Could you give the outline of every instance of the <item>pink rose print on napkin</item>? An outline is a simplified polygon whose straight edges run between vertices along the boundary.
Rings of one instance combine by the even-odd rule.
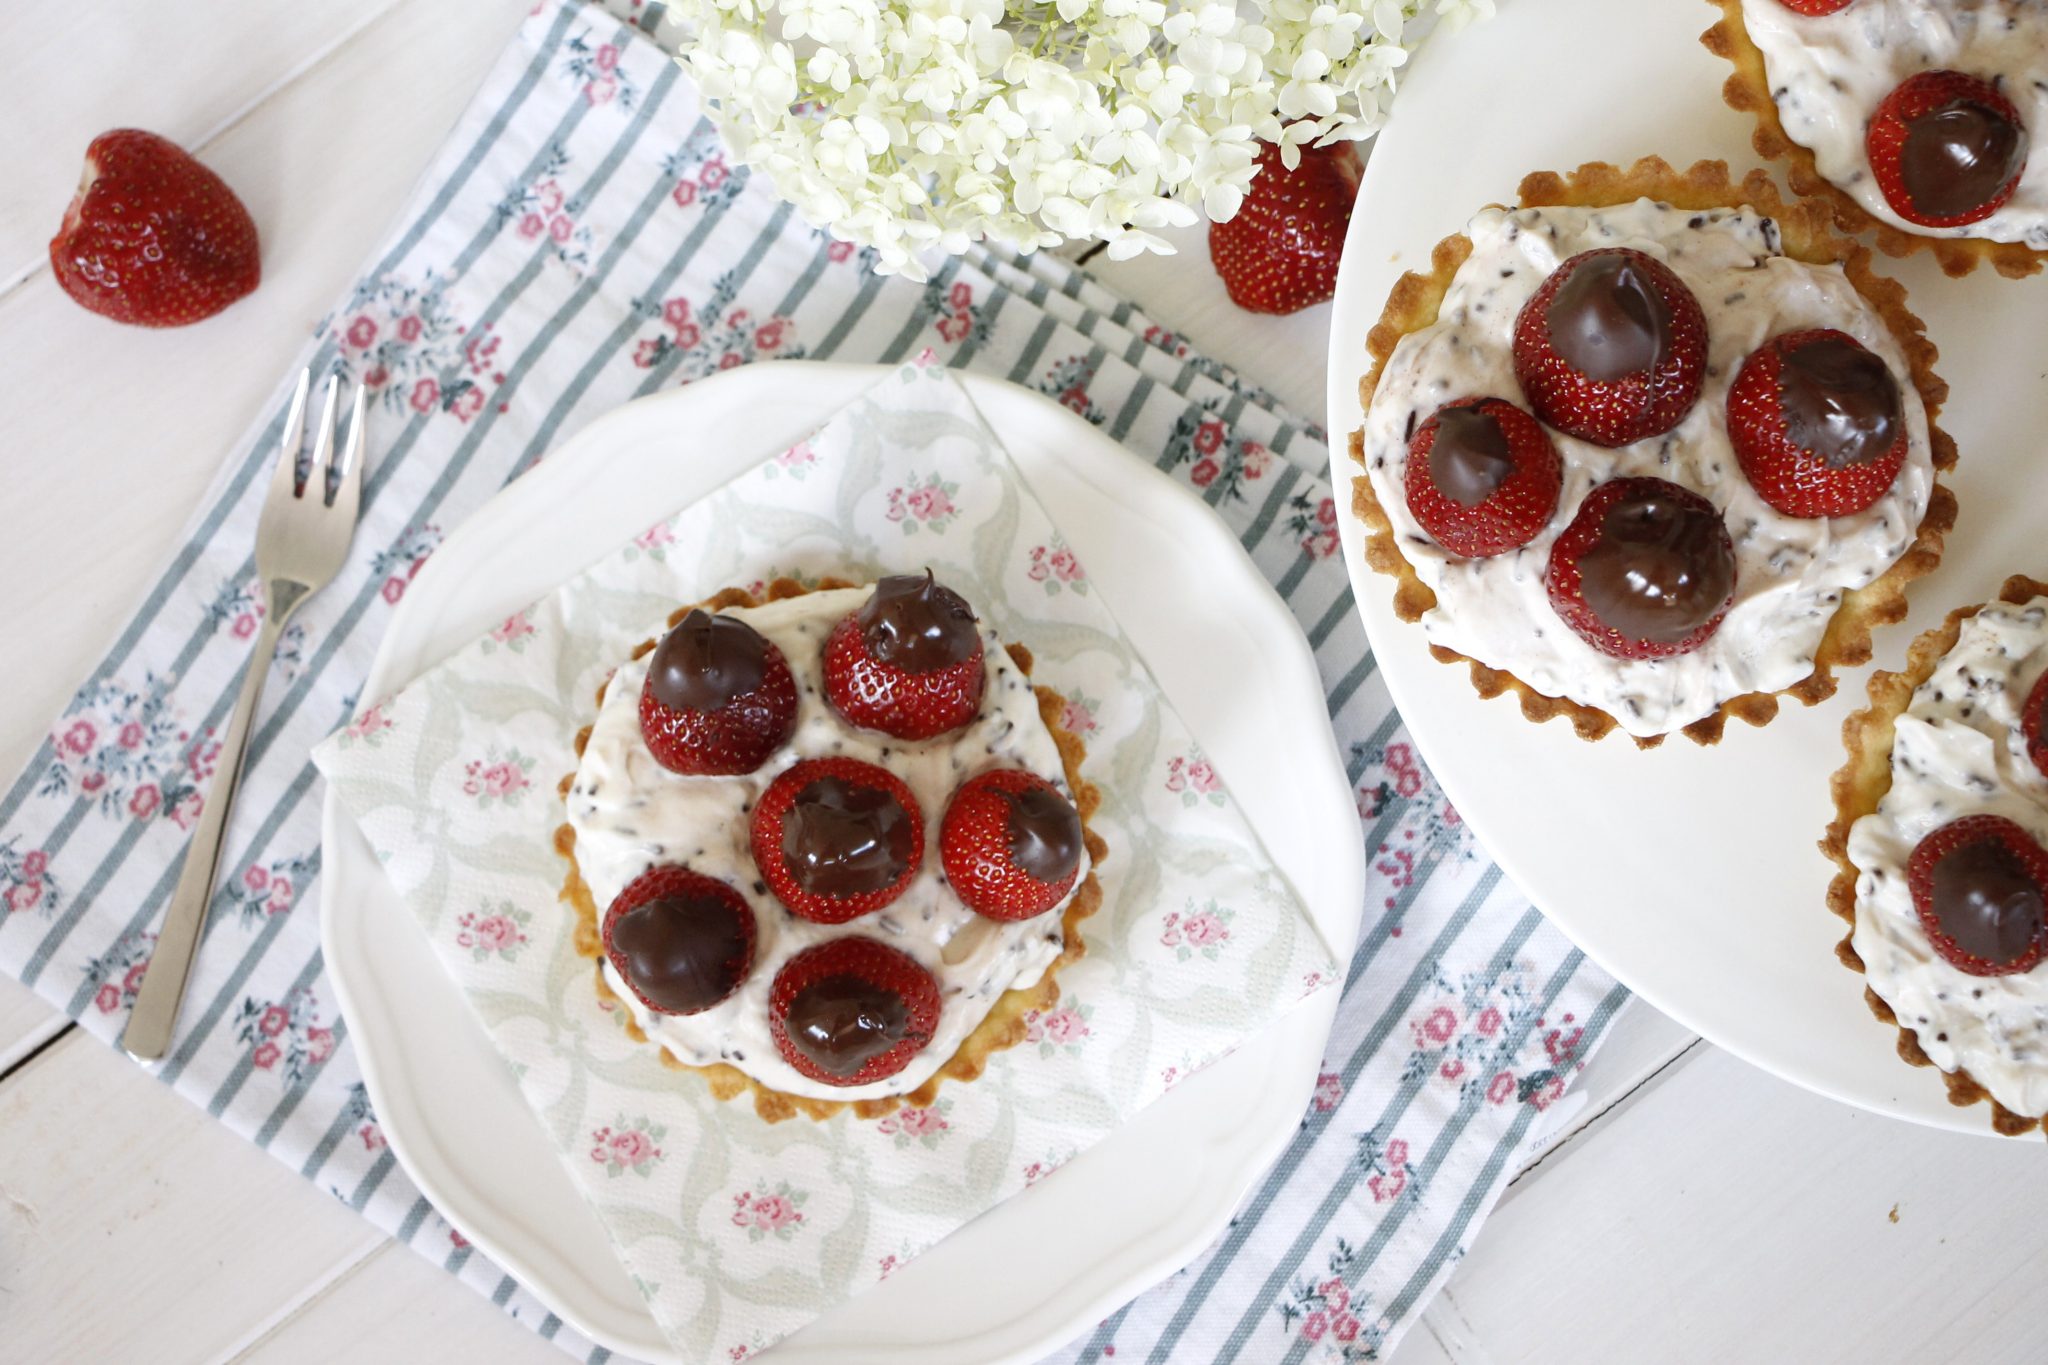
[[[1066,590],[1084,596],[1089,589],[1086,573],[1077,558],[1061,536],[1055,533],[1051,542],[1031,547],[1026,570],[1027,578],[1042,585],[1048,596],[1057,595]]]
[[[372,557],[371,574],[384,578],[379,594],[387,604],[394,605],[401,600],[409,583],[414,579],[442,538],[438,527],[431,525],[409,528],[389,547]]]
[[[469,951],[474,961],[481,962],[495,957],[506,962],[516,961],[519,951],[529,942],[523,928],[530,922],[530,912],[518,908],[509,900],[461,914],[457,922],[455,940],[457,946]]]
[[[908,1148],[914,1141],[929,1149],[936,1149],[950,1126],[945,1116],[953,1103],[947,1099],[942,1099],[929,1107],[899,1109],[881,1119],[876,1126],[878,1132],[893,1138],[897,1149]]]
[[[252,996],[246,997],[235,1018],[235,1036],[248,1048],[247,1059],[252,1069],[277,1073],[285,1084],[298,1085],[331,1057],[335,1046],[331,1027],[320,1025],[317,1002],[309,989],[300,989],[279,1001],[264,1001]]]
[[[980,306],[976,305],[973,287],[967,281],[955,281],[948,288],[935,281],[927,286],[923,302],[924,310],[933,317],[933,326],[942,340],[955,345],[970,343],[978,347],[988,342],[991,328]]]
[[[359,744],[373,748],[379,745],[385,735],[393,729],[394,723],[383,711],[383,702],[372,705],[344,729],[339,744],[344,749]]]
[[[1235,917],[1234,910],[1219,905],[1212,899],[1198,907],[1191,898],[1183,911],[1168,913],[1163,919],[1160,943],[1175,950],[1176,960],[1184,962],[1198,955],[1209,961],[1217,960],[1230,938],[1229,925]]]
[[[1169,758],[1164,785],[1166,791],[1179,795],[1184,806],[1193,807],[1205,801],[1219,807],[1226,804],[1220,777],[1200,749],[1196,748],[1185,755]]]
[[[481,653],[490,654],[501,648],[513,653],[523,653],[526,645],[537,632],[537,628],[530,622],[528,610],[521,610],[508,617],[488,633],[481,643]]]
[[[274,859],[266,864],[251,864],[236,878],[223,880],[216,894],[224,894],[234,908],[239,922],[245,929],[254,927],[270,917],[287,913],[294,907],[298,889],[312,880],[317,863],[317,855],[308,853]]]
[[[731,368],[760,358],[801,356],[804,350],[795,344],[796,328],[792,320],[779,314],[760,321],[746,308],[728,309],[729,294],[715,289],[711,298],[701,309],[685,296],[672,297],[659,306],[660,328],[637,343],[631,358],[638,368],[652,370],[658,366],[680,371],[683,384],[717,370]]]
[[[1290,512],[1286,522],[1289,531],[1296,537],[1304,552],[1314,559],[1326,559],[1336,556],[1340,547],[1335,498],[1327,497],[1312,501],[1306,494],[1297,493],[1289,502]]]
[[[806,478],[817,465],[818,457],[817,452],[808,440],[803,440],[778,455],[762,470],[767,478],[774,478],[785,475],[800,481]]]
[[[155,932],[131,931],[120,936],[106,952],[88,962],[82,973],[85,984],[93,987],[93,1005],[101,1014],[112,1014],[134,1002],[156,941]]]
[[[481,809],[489,809],[495,804],[516,805],[532,785],[530,776],[535,760],[514,748],[502,749],[492,745],[484,758],[471,760],[464,768],[463,794],[474,799]]]
[[[899,525],[906,536],[926,529],[944,535],[959,512],[952,498],[959,493],[959,485],[944,480],[936,473],[920,478],[913,472],[907,485],[888,490],[885,518]]]
[[[1085,355],[1072,355],[1054,363],[1037,382],[1038,390],[1095,425],[1102,425],[1108,417],[1091,401],[1089,387],[1095,377],[1095,368],[1089,364]]]
[[[731,1224],[745,1230],[750,1241],[757,1242],[771,1235],[779,1241],[789,1241],[802,1226],[805,1219],[800,1207],[808,1200],[808,1193],[794,1188],[786,1181],[779,1181],[771,1191],[762,1185],[735,1193]]]
[[[1313,1358],[1347,1364],[1377,1360],[1392,1322],[1384,1316],[1371,1317],[1369,1296],[1353,1289],[1349,1282],[1362,1269],[1360,1248],[1340,1236],[1326,1258],[1326,1277],[1305,1276],[1275,1306],[1284,1332],[1298,1333],[1302,1341],[1319,1349]],[[1371,1154],[1367,1161],[1382,1161],[1373,1133],[1362,1138],[1362,1148]]]
[[[592,1132],[589,1160],[606,1168],[607,1178],[615,1178],[628,1172],[646,1179],[665,1154],[658,1144],[665,1136],[667,1129],[644,1116],[629,1118],[622,1113],[612,1125],[602,1126]]]
[[[1100,728],[1097,719],[1100,703],[1076,691],[1067,696],[1059,721],[1061,727],[1078,737],[1085,738],[1097,732]]]
[[[1093,1013],[1093,1007],[1070,998],[1053,1010],[1031,1010],[1025,1015],[1026,1043],[1038,1045],[1041,1057],[1050,1057],[1062,1049],[1070,1055],[1078,1055],[1091,1033],[1088,1022]]]

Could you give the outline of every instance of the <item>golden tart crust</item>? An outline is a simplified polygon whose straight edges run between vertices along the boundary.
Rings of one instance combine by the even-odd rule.
[[[1063,950],[1033,987],[1006,991],[945,1063],[918,1088],[902,1095],[852,1101],[823,1100],[778,1091],[723,1062],[700,1066],[682,1062],[663,1048],[658,1055],[667,1068],[702,1074],[714,1098],[727,1101],[750,1093],[757,1116],[772,1124],[800,1115],[820,1122],[846,1109],[861,1119],[877,1119],[901,1107],[929,1107],[936,1099],[943,1080],[970,1081],[981,1075],[991,1055],[1024,1040],[1029,1012],[1053,1008],[1060,998],[1055,974],[1086,953],[1078,925],[1098,910],[1103,896],[1095,871],[1108,855],[1108,845],[1088,823],[1100,804],[1100,791],[1080,775],[1086,746],[1060,723],[1066,700],[1049,687],[1035,687],[1039,711],[1059,751],[1063,770],[1081,819],[1092,868],[1062,912]],[[651,1042],[604,979],[599,910],[576,862],[574,828],[565,821],[556,831],[553,844],[569,866],[560,896],[576,916],[574,939],[577,954],[591,960],[598,998],[614,1009],[627,1034],[636,1042]],[[745,590],[731,587],[672,612],[667,623],[672,628],[695,606],[710,611],[759,606],[764,599]],[[808,586],[783,577],[767,585],[765,601],[779,601],[811,592],[859,587],[849,580],[827,578]],[[1028,649],[1013,642],[1005,648],[1027,676],[1033,661]],[[575,738],[576,753],[581,757],[592,730],[586,725]],[[636,659],[655,648],[656,639],[642,641],[628,657]],[[574,773],[562,777],[557,792],[566,800]]]
[[[1842,729],[1847,760],[1830,781],[1836,815],[1819,847],[1839,868],[1827,892],[1827,904],[1848,925],[1835,953],[1844,966],[1862,975],[1865,965],[1852,945],[1859,871],[1847,856],[1849,833],[1856,821],[1874,812],[1891,789],[1894,728],[1916,693],[1959,642],[1961,626],[1987,604],[1980,604],[1954,609],[1941,624],[1920,635],[1910,648],[1903,670],[1875,672],[1868,683],[1869,706],[1849,716]],[[2002,1135],[2020,1135],[2038,1127],[2048,1135],[2048,1114],[2036,1119],[2015,1113],[1998,1102],[1964,1069],[1943,1073],[1951,1103],[1965,1107],[1981,1102],[1989,1104],[1991,1127]],[[1863,998],[1877,1019],[1897,1028],[1897,1052],[1904,1061],[1919,1067],[1935,1066],[1911,1030],[1900,1023],[1891,1007],[1866,985]],[[2048,593],[2048,584],[2016,574],[2005,582],[1996,600],[2020,606]]]
[[[1627,167],[1591,162],[1567,173],[1537,172],[1523,178],[1516,207],[1609,207],[1647,197],[1683,209],[1748,207],[1777,221],[1785,255],[1812,265],[1839,264],[1855,289],[1877,312],[1908,360],[1911,380],[1927,412],[1932,460],[1937,474],[1953,469],[1957,456],[1953,440],[1935,424],[1948,387],[1932,370],[1938,351],[1907,306],[1903,286],[1870,270],[1870,251],[1831,230],[1827,207],[1811,199],[1786,202],[1771,179],[1759,170],[1734,183],[1724,162],[1702,161],[1681,172],[1652,156]],[[1933,570],[1958,509],[1953,493],[1937,480],[1914,542],[1896,563],[1864,587],[1845,592],[1816,652],[1814,672],[1779,693],[1749,693],[1729,699],[1714,713],[1683,727],[1682,733],[1702,746],[1718,743],[1731,717],[1759,727],[1774,719],[1784,694],[1813,706],[1836,691],[1835,668],[1865,664],[1872,658],[1871,630],[1905,618],[1905,585]],[[1359,384],[1360,414],[1369,410],[1382,371],[1402,337],[1436,323],[1441,302],[1473,245],[1461,232],[1437,243],[1428,274],[1408,272],[1397,282],[1367,343],[1370,364]],[[1417,622],[1436,605],[1436,597],[1401,553],[1391,523],[1365,472],[1362,425],[1349,437],[1349,452],[1360,470],[1352,482],[1352,508],[1366,528],[1365,557],[1372,569],[1395,578],[1394,606],[1402,621]],[[1606,711],[1537,691],[1518,677],[1441,646],[1429,646],[1439,662],[1468,665],[1472,686],[1483,699],[1513,693],[1531,722],[1566,718],[1583,740],[1599,740],[1618,726]],[[1656,747],[1664,736],[1636,737],[1639,748]]]

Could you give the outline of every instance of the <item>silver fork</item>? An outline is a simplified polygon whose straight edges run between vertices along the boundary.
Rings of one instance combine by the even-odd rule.
[[[334,452],[339,377],[330,375],[309,470],[303,489],[296,480],[311,373],[302,370],[289,411],[278,460],[259,521],[254,559],[266,606],[264,622],[221,743],[218,772],[204,805],[121,1043],[125,1051],[140,1061],[159,1060],[168,1049],[212,891],[226,822],[238,788],[251,723],[274,650],[290,617],[307,598],[330,582],[343,565],[356,522],[360,500],[365,394],[361,384],[356,385],[347,442],[337,457]]]

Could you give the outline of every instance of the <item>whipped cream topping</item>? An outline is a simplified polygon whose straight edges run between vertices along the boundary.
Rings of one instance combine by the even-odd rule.
[[[1787,136],[1813,153],[1817,171],[1877,219],[1913,234],[1934,237],[1976,237],[2048,251],[2048,0],[1860,0],[1829,16],[1802,16],[1776,0],[1743,0],[1742,18],[1749,37],[1763,55],[1771,93]],[[2014,106],[2032,137],[2032,154],[2010,200],[1987,219],[1961,227],[1935,228],[1910,223],[1891,209],[1871,172],[1865,148],[1867,122],[1887,95],[1909,76],[1932,70],[1956,70],[1993,83]]]
[[[1963,623],[1957,644],[1942,660],[1896,723],[1890,790],[1875,811],[1852,826],[1846,853],[1858,872],[1852,945],[1864,963],[1869,985],[1914,1033],[1927,1056],[1945,1071],[1966,1070],[2007,1109],[2031,1117],[2048,1113],[2048,964],[2006,976],[1980,977],[1962,972],[1935,954],[1921,926],[1907,882],[1907,864],[1918,843],[1938,828],[1970,815],[2002,815],[2048,846],[2048,782],[2030,761],[2020,727],[2020,709],[2048,666],[2048,596],[2020,606],[1994,602]]]
[[[637,711],[650,655],[622,664],[608,686],[567,799],[576,859],[600,915],[626,884],[656,863],[677,863],[736,887],[756,915],[757,941],[753,970],[737,992],[711,1010],[681,1017],[647,1011],[606,960],[604,978],[650,1038],[687,1065],[727,1062],[771,1089],[821,1100],[871,1099],[913,1091],[946,1062],[1007,989],[1034,985],[1064,948],[1061,918],[1068,900],[1029,921],[1001,924],[969,911],[943,882],[937,838],[947,803],[962,781],[995,766],[1027,769],[1072,798],[1055,741],[1041,718],[1033,687],[992,632],[982,629],[988,681],[980,714],[963,729],[927,741],[907,742],[850,727],[831,710],[821,691],[821,657],[826,636],[841,618],[867,601],[871,588],[816,592],[725,614],[741,618],[782,650],[798,685],[797,719],[790,740],[753,773],[737,777],[686,777],[660,767],[642,740]],[[821,925],[792,916],[759,879],[748,844],[752,807],[777,775],[803,758],[846,756],[886,768],[910,786],[925,820],[925,853],[919,871],[901,897],[883,909],[841,925]],[[871,936],[913,956],[933,973],[943,1006],[936,1036],[901,1072],[865,1086],[832,1086],[805,1077],[783,1060],[769,1032],[767,998],[777,971],[790,957],[821,941],[851,933]],[[1084,884],[1089,869],[1085,851],[1075,887]]]
[[[1400,340],[1378,383],[1363,431],[1368,474],[1401,552],[1439,599],[1421,623],[1430,641],[1516,675],[1535,690],[1598,708],[1635,736],[1663,735],[1711,714],[1732,696],[1787,688],[1812,673],[1816,651],[1844,591],[1871,583],[1910,548],[1931,496],[1934,477],[1927,416],[1889,328],[1837,267],[1808,265],[1783,255],[1776,223],[1749,210],[1683,211],[1646,200],[1607,208],[1484,209],[1466,229],[1474,250],[1456,274],[1435,323]],[[1528,545],[1488,559],[1458,559],[1436,544],[1409,512],[1404,491],[1409,437],[1430,414],[1447,402],[1491,395],[1530,409],[1513,369],[1510,339],[1523,304],[1561,262],[1585,250],[1630,247],[1665,262],[1696,295],[1708,324],[1708,368],[1700,398],[1671,432],[1610,450],[1548,429],[1565,467],[1556,514]],[[1818,326],[1843,330],[1880,357],[1899,381],[1909,444],[1905,464],[1890,491],[1862,513],[1831,519],[1798,519],[1772,510],[1747,482],[1726,433],[1727,391],[1743,360],[1771,335]],[[1692,653],[1656,660],[1622,660],[1597,651],[1557,618],[1544,585],[1550,550],[1590,490],[1616,477],[1656,476],[1700,493],[1722,511],[1738,565],[1734,604],[1714,636]]]

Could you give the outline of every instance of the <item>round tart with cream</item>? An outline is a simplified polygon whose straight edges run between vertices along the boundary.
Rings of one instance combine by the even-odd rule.
[[[849,1106],[861,1118],[934,1101],[941,1080],[978,1077],[989,1054],[1022,1039],[1028,1013],[1057,1003],[1056,971],[1085,951],[1077,925],[1100,904],[1094,871],[1107,849],[1086,824],[1099,795],[1079,774],[1083,745],[1058,724],[1065,700],[1029,682],[1030,652],[997,639],[963,599],[924,573],[858,587],[831,579],[814,590],[779,579],[762,600],[735,589],[673,615],[660,639],[644,641],[599,690],[597,718],[578,738],[579,767],[561,783],[568,816],[555,841],[570,867],[563,894],[579,915],[578,950],[596,961],[599,993],[622,1006],[634,1037],[658,1044],[667,1063],[702,1072],[720,1099],[751,1093],[763,1119],[825,1118]]]
[[[1866,977],[1866,999],[1881,1021],[1898,1026],[1901,1057],[1943,1071],[1953,1103],[1990,1102],[1994,1128],[2009,1135],[2048,1125],[2048,584],[2016,575],[1993,602],[1958,610],[1913,645],[1903,672],[1876,672],[1869,685],[1869,705],[1844,726],[1848,761],[1832,782],[1837,816],[1822,846],[1841,869],[1830,887],[1829,904],[1851,926],[1837,954]]]
[[[1985,259],[2006,276],[2036,273],[2048,255],[2048,6],[2028,0],[1713,0],[1724,16],[1701,40],[1736,68],[1723,89],[1728,104],[1757,118],[1753,142],[1760,155],[1785,162],[1794,192],[1823,196],[1846,232],[1875,231],[1881,249],[1897,257],[1929,249],[1950,275],[1965,275]]]
[[[1369,339],[1371,366],[1360,387],[1365,423],[1353,436],[1354,507],[1367,529],[1367,561],[1396,580],[1396,614],[1420,625],[1439,660],[1466,664],[1482,697],[1513,690],[1532,721],[1565,715],[1588,740],[1619,728],[1646,747],[1679,730],[1702,744],[1718,741],[1729,716],[1763,725],[1786,693],[1812,704],[1834,692],[1833,668],[1869,660],[1871,626],[1904,616],[1904,584],[1934,566],[1956,505],[1935,474],[1954,463],[1954,446],[1933,423],[1946,388],[1931,370],[1934,353],[1898,286],[1869,272],[1867,251],[1829,231],[1819,204],[1785,204],[1760,172],[1736,186],[1720,162],[1680,172],[1653,158],[1625,170],[1598,164],[1524,180],[1518,208],[1487,208],[1434,251],[1431,273],[1403,276]]]

